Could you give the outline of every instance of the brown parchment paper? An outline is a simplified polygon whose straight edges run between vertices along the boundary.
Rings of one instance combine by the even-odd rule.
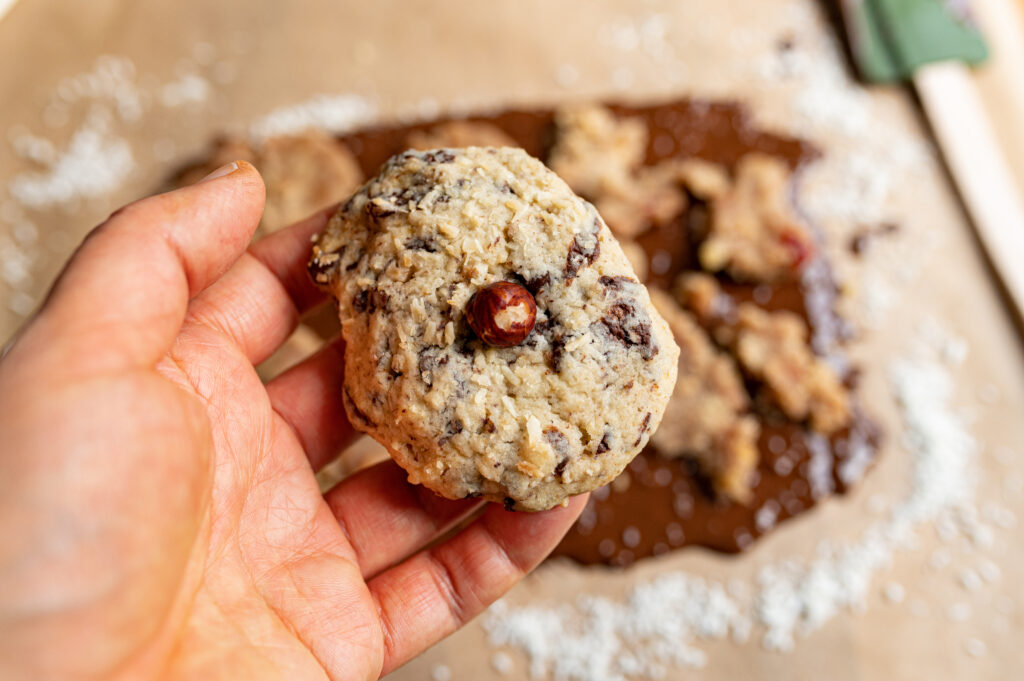
[[[39,232],[29,292],[37,301],[83,234],[118,205],[157,188],[175,165],[198,153],[216,133],[245,126],[273,109],[320,94],[355,93],[374,103],[381,118],[449,110],[550,103],[589,97],[648,100],[688,94],[747,99],[762,126],[785,128],[793,110],[785,88],[749,87],[755,45],[829,31],[825,22],[799,23],[796,34],[776,35],[773,28],[795,5],[816,14],[811,0],[663,0],[372,1],[355,2],[247,0],[161,2],[20,0],[0,25],[0,131],[22,126],[57,140],[66,139],[83,112],[72,109],[70,125],[49,129],[40,115],[61,80],[89,69],[98,55],[128,55],[140,76],[168,82],[201,42],[212,64],[230,64],[202,106],[169,109],[153,104],[139,122],[117,128],[131,144],[137,164],[132,176],[114,192],[73,206],[29,213]],[[907,484],[909,457],[899,446],[899,418],[887,384],[886,363],[906,352],[923,317],[933,317],[969,344],[967,359],[955,370],[958,405],[974,414],[971,430],[981,445],[977,503],[994,500],[1024,518],[1024,501],[1005,482],[1024,471],[1024,360],[1021,343],[999,299],[942,168],[934,165],[912,177],[897,177],[887,214],[907,228],[893,239],[916,265],[894,290],[892,303],[852,350],[865,367],[864,400],[890,433],[878,466],[855,491],[781,527],[741,557],[724,557],[697,550],[668,555],[624,572],[585,570],[566,564],[546,565],[510,594],[509,604],[568,602],[576,592],[619,595],[635,582],[676,568],[721,579],[752,580],[759,567],[785,556],[808,557],[819,539],[854,537],[871,515],[871,499],[897,497]],[[978,562],[970,549],[942,543],[931,529],[922,530],[918,547],[896,555],[893,567],[880,573],[864,613],[842,613],[785,654],[763,651],[756,628],[749,644],[708,643],[709,663],[705,669],[670,671],[669,678],[741,679],[1008,679],[1024,670],[1024,540],[1020,525],[1001,529],[986,556],[1000,565],[1001,579],[972,593],[957,584],[955,569]],[[438,665],[446,665],[453,679],[497,678],[482,628],[476,622],[392,675],[397,679],[435,678]],[[924,127],[909,95],[896,89],[871,92],[888,121],[912,137],[924,139]],[[635,25],[639,15],[658,15],[667,32],[662,41],[640,39],[635,49],[608,49],[608,34],[616,26]],[[824,227],[853,300],[866,293],[857,286],[876,256],[855,263],[845,249],[846,225]],[[32,166],[5,144],[0,145],[0,179],[4,183]],[[890,580],[906,585],[907,597],[900,605],[882,599],[880,586]],[[0,338],[8,338],[24,319],[4,305],[0,315]],[[941,545],[952,553],[952,566],[939,571],[928,566],[930,554]],[[967,601],[972,613],[965,622],[950,621],[948,606]],[[829,154],[851,153],[825,134],[813,138]],[[963,650],[968,637],[984,641],[987,653],[975,658]],[[513,651],[514,679],[528,676],[524,658]],[[10,236],[11,225],[0,222],[0,235]],[[0,282],[7,303],[13,290]]]

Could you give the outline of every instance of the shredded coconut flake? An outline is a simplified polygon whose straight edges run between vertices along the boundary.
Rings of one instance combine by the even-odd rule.
[[[754,624],[763,628],[762,643],[769,650],[784,651],[793,648],[799,638],[815,631],[843,611],[864,609],[874,578],[891,564],[894,554],[912,545],[920,525],[949,523],[964,536],[987,526],[973,505],[973,461],[977,448],[962,414],[953,407],[953,382],[936,349],[894,361],[890,369],[891,384],[905,422],[904,444],[914,463],[908,492],[851,543],[822,542],[810,562],[793,558],[764,566],[758,573],[753,597],[741,600],[719,583],[681,572],[668,573],[634,586],[624,601],[581,595],[575,604],[549,607],[536,604],[515,608],[503,604],[491,610],[484,623],[492,646],[515,646],[527,654],[532,676],[589,681],[631,678],[660,678],[668,667],[700,667],[707,661],[700,642],[728,637],[744,640]],[[884,586],[883,594],[890,603],[903,602],[907,591],[896,582]],[[969,603],[952,605],[946,612],[951,621],[963,621],[971,615]],[[960,580],[980,587],[982,577],[974,570],[963,572]],[[770,524],[774,510],[766,506],[759,510],[758,523]],[[948,563],[948,551],[939,562]]]
[[[250,131],[254,138],[261,139],[276,135],[290,134],[313,128],[325,130],[334,133],[342,133],[369,122],[376,113],[376,107],[364,98],[349,94],[341,95],[320,95],[299,104],[274,110],[252,125]]]
[[[186,73],[178,79],[163,86],[160,91],[161,102],[168,107],[177,107],[185,105],[203,104],[212,93],[212,86],[206,78],[194,73]]]
[[[581,681],[610,681],[630,677],[661,678],[667,667],[703,667],[706,663],[706,654],[696,646],[698,641],[720,639],[732,635],[741,639],[748,634],[750,623],[733,597],[727,594],[722,585],[682,573],[671,573],[634,587],[623,602],[592,596],[580,596],[575,605],[552,608],[537,606],[511,608],[502,603],[492,606],[483,624],[493,645],[518,647],[527,653],[531,675],[536,678],[549,674],[554,678]]]
[[[968,655],[976,658],[984,656],[987,652],[987,647],[984,642],[976,638],[970,638],[965,641],[964,648]]]
[[[505,653],[500,651],[493,654],[491,658],[491,666],[498,674],[507,675],[513,671],[514,667],[514,663],[511,657]]]
[[[906,591],[902,584],[895,582],[891,582],[885,586],[883,593],[887,601],[895,604],[902,603],[906,595]]]
[[[96,108],[83,125],[72,137],[65,151],[56,155],[43,171],[24,172],[14,177],[9,186],[10,194],[23,205],[33,208],[43,208],[75,199],[85,199],[104,195],[117,188],[136,166],[129,143],[112,132],[110,113],[102,108]]]

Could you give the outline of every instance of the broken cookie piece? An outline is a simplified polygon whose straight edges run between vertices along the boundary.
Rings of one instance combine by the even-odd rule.
[[[380,441],[415,482],[449,498],[482,497],[516,510],[544,510],[611,481],[642,448],[657,428],[675,382],[679,348],[619,246],[592,205],[577,197],[561,179],[521,149],[472,148],[405,152],[394,157],[338,211],[315,243],[309,269],[314,280],[336,297],[346,343],[344,396],[351,423]]]
[[[699,246],[698,256],[702,269],[711,272],[725,271],[738,282],[766,282],[793,277],[814,250],[811,233],[796,214],[789,200],[790,170],[783,161],[763,154],[747,154],[737,164],[734,177],[727,189],[722,186],[721,176],[713,177],[705,169],[698,175],[691,175],[687,183],[694,193],[707,194],[710,210],[709,231]]]
[[[518,147],[517,143],[497,126],[487,123],[458,120],[453,120],[430,127],[425,130],[414,130],[407,135],[405,141],[409,149],[424,150],[443,148],[458,148],[474,146],[481,147]]]
[[[629,118],[618,118],[606,107],[590,105],[563,109],[556,113],[556,139],[548,160],[550,167],[564,179],[574,191],[594,202],[599,212],[617,236],[627,238],[632,237],[654,225],[661,224],[680,214],[686,208],[687,202],[676,163],[642,166],[647,146],[647,128],[641,121]]]
[[[239,139],[227,138],[219,141],[208,160],[200,165],[189,169],[178,178],[178,184],[182,186],[194,183],[218,167],[236,160],[246,160],[258,168],[266,187],[266,202],[258,233],[270,233],[307,217],[316,211],[343,200],[356,190],[364,178],[356,159],[347,147],[323,132],[309,131],[301,134],[271,137],[260,143],[251,143]]]
[[[652,443],[660,455],[670,458],[685,457],[696,461],[700,468],[709,478],[716,492],[730,499],[742,502],[750,497],[751,475],[760,460],[757,445],[760,428],[758,423],[749,413],[749,399],[736,364],[729,355],[716,348],[705,332],[689,313],[681,309],[670,295],[658,289],[650,289],[652,302],[668,323],[680,350],[678,378],[661,426],[652,438]]]
[[[577,193],[591,200],[605,194],[626,195],[632,187],[632,175],[644,159],[648,135],[647,128],[641,121],[628,118],[619,119],[608,109],[598,104],[560,108],[555,114],[556,140],[547,160],[549,167]]]
[[[736,304],[709,274],[683,274],[676,286],[676,297],[685,309],[691,310],[705,327],[709,329],[717,342],[731,350],[747,375],[762,383],[768,396],[791,419],[801,421],[807,420],[812,430],[828,436],[849,424],[851,415],[848,391],[834,370],[821,358],[814,354],[808,342],[808,328],[801,318],[789,311],[769,312],[750,303]]]
[[[652,227],[666,223],[680,214],[686,209],[688,201],[679,176],[677,163],[666,163],[641,169],[630,178],[628,185],[615,192],[607,192],[595,199],[595,205],[618,237],[631,238]]]

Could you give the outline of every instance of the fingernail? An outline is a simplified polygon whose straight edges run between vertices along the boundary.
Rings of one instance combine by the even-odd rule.
[[[231,162],[215,170],[200,180],[197,184],[209,181],[228,175],[238,169],[238,162]]]

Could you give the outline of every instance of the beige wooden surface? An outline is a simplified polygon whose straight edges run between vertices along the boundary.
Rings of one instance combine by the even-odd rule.
[[[815,16],[811,0],[651,0],[448,2],[419,5],[393,0],[362,2],[243,0],[165,2],[21,0],[0,24],[0,126],[5,132],[20,126],[63,144],[77,123],[50,129],[41,115],[62,79],[87,71],[102,54],[129,55],[140,77],[168,83],[203,43],[215,54],[203,75],[221,63],[230,64],[235,77],[217,83],[201,106],[169,108],[153,103],[140,121],[117,126],[117,133],[131,144],[137,167],[116,191],[67,207],[23,212],[38,232],[31,271],[26,295],[37,301],[81,236],[119,204],[157,187],[172,166],[198,152],[216,132],[253,122],[270,110],[323,93],[355,93],[374,103],[381,117],[442,109],[558,102],[583,97],[655,99],[683,94],[740,97],[750,102],[763,126],[803,130],[832,158],[853,157],[861,150],[842,106],[816,96],[814,89],[765,78],[758,65],[780,39],[793,38],[798,46],[821,42],[825,24],[790,17]],[[819,540],[855,538],[873,516],[873,500],[897,498],[908,485],[908,456],[900,444],[900,421],[887,384],[887,363],[910,352],[923,320],[934,318],[968,343],[968,356],[955,371],[958,407],[973,413],[971,431],[980,443],[977,500],[1000,503],[1022,518],[1024,502],[1006,483],[1023,473],[1024,356],[940,166],[927,161],[911,174],[892,176],[883,214],[901,224],[901,233],[862,263],[850,261],[844,244],[857,219],[824,224],[855,311],[863,311],[873,277],[891,280],[887,305],[853,351],[866,367],[864,390],[868,406],[890,433],[880,464],[853,493],[777,530],[739,559],[698,552],[677,553],[620,574],[547,565],[514,592],[508,602],[570,603],[577,592],[616,595],[643,579],[675,569],[724,580],[752,581],[760,566],[785,558],[808,559]],[[738,679],[1005,679],[1024,667],[1024,589],[1017,579],[1024,565],[1024,535],[1019,524],[996,532],[994,547],[982,556],[1001,566],[1002,579],[970,594],[958,584],[955,571],[980,559],[968,546],[953,545],[951,566],[941,571],[928,567],[935,548],[946,547],[929,527],[920,532],[918,544],[877,575],[864,613],[841,613],[785,654],[767,652],[756,643],[710,642],[707,669],[672,672],[669,678]],[[491,650],[479,625],[473,625],[395,674],[398,679],[427,679],[443,664],[455,679],[492,679]],[[880,90],[865,94],[876,117],[899,135],[928,147],[919,114],[903,91]],[[0,183],[33,168],[6,144],[0,146]],[[804,108],[836,115],[835,125],[809,129],[796,118]],[[906,603],[895,605],[881,597],[881,586],[893,580],[907,587]],[[7,338],[24,318],[3,305],[0,337]],[[970,602],[972,615],[965,621],[951,621],[944,613],[960,602]],[[978,659],[964,653],[965,640],[982,637],[988,652]],[[643,37],[643,17],[659,16],[663,37]],[[811,182],[807,189],[825,204],[841,199]],[[0,221],[0,238],[16,241],[13,223]],[[525,678],[524,659],[514,652],[515,678]],[[635,27],[640,42],[622,33],[622,27]],[[1009,604],[997,627],[995,617],[1000,604]],[[15,291],[0,281],[5,303]]]

